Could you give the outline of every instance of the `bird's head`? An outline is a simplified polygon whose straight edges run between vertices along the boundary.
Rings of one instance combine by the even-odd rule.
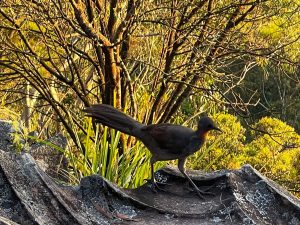
[[[211,118],[210,118],[206,116],[204,117],[203,117],[199,120],[198,125],[198,132],[204,135],[206,135],[208,131],[212,130],[216,130],[222,132],[222,130],[218,128]]]

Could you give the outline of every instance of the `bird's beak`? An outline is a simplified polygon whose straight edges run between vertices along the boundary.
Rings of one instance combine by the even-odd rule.
[[[221,129],[217,127],[213,127],[213,129],[219,131],[219,132],[223,132]]]

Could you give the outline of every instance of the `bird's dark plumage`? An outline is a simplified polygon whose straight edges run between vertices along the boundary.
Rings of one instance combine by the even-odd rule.
[[[200,149],[204,142],[208,131],[213,130],[220,130],[209,117],[202,117],[198,123],[198,129],[195,131],[187,127],[183,126],[165,123],[159,124],[145,125],[139,122],[117,109],[109,105],[99,104],[87,108],[83,111],[87,112],[87,116],[93,117],[97,122],[135,137],[142,141],[152,154],[151,161],[150,159],[152,176],[151,180],[154,182],[153,169],[153,164],[158,161],[178,159],[178,168],[194,187],[201,196],[201,192],[185,172],[184,167],[184,163],[187,157]]]

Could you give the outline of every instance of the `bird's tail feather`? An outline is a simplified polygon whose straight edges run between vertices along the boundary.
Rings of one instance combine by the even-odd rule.
[[[143,124],[135,120],[129,116],[117,109],[109,105],[103,104],[97,104],[87,108],[84,110],[87,114],[87,116],[91,117],[96,119],[96,121],[104,125],[115,129],[127,134],[137,137],[139,136],[138,130],[143,126]]]

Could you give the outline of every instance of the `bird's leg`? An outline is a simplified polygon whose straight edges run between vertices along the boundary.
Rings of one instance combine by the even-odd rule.
[[[197,194],[201,199],[205,199],[204,196],[204,195],[211,194],[211,193],[203,191],[200,190],[187,174],[186,174],[184,166],[186,158],[182,158],[184,159],[179,159],[178,162],[178,168],[180,171],[193,187]]]
[[[154,158],[152,157],[150,161],[151,171],[151,188],[153,192],[156,192],[156,189],[159,189],[158,185],[156,183],[154,175],[154,163],[152,159]]]
[[[158,191],[156,190],[164,191],[166,191],[157,185],[162,184],[155,181],[154,170],[154,164],[156,161],[152,156],[150,160],[151,172],[151,180],[150,178],[151,186],[151,190],[156,193]]]

